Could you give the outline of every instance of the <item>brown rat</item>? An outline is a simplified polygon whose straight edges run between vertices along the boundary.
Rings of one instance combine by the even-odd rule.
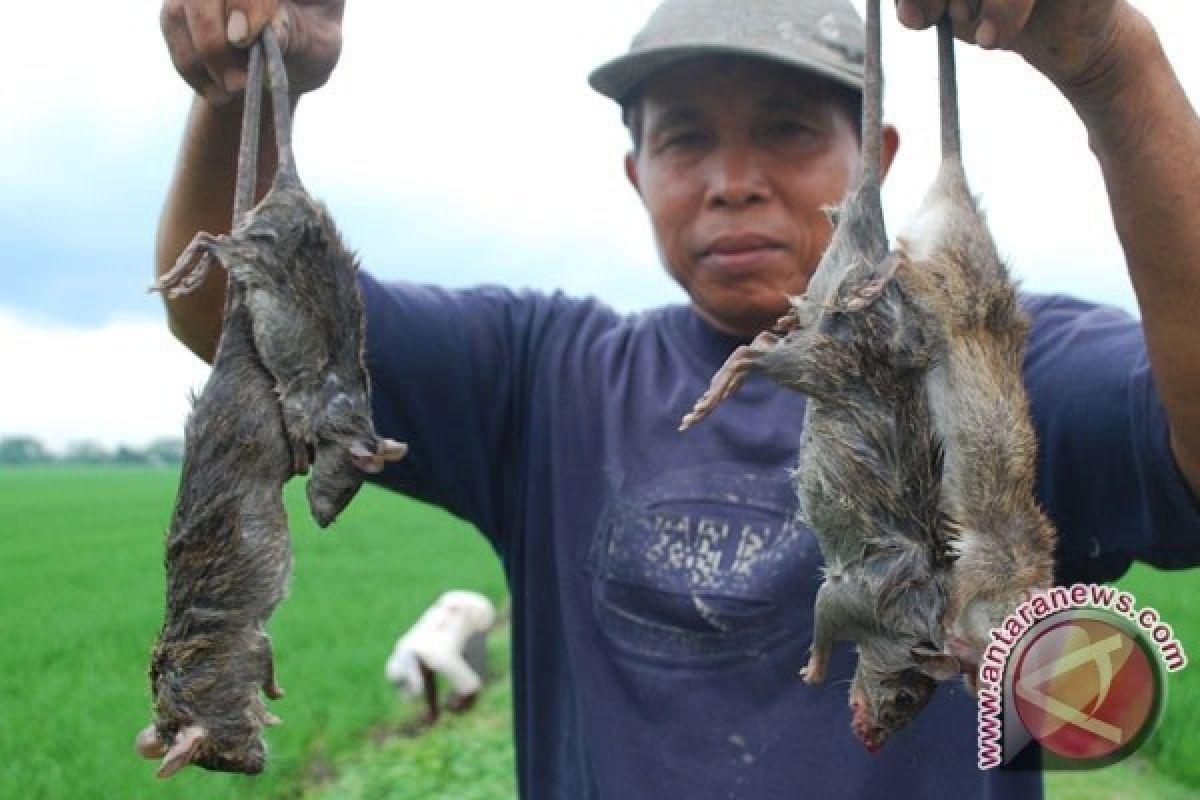
[[[792,298],[790,312],[779,322],[780,334],[765,332],[731,356],[681,426],[686,428],[708,413],[751,372],[759,372],[783,385],[808,394],[799,464],[794,476],[804,520],[814,531],[826,563],[814,613],[814,641],[804,677],[810,684],[823,680],[834,640],[854,640],[860,657],[851,688],[853,730],[872,752],[927,705],[937,681],[958,673],[958,662],[942,654],[941,617],[944,609],[940,487],[940,449],[932,430],[924,381],[930,362],[923,310],[913,305],[903,279],[909,265],[889,254],[881,201],[882,87],[878,0],[867,3],[867,44],[864,84],[863,150],[859,178],[834,216],[833,237],[802,298]]]
[[[259,733],[263,725],[279,721],[264,706],[260,690],[275,698],[283,694],[275,682],[270,643],[263,626],[283,596],[292,561],[281,488],[294,471],[272,375],[263,368],[254,345],[251,319],[242,287],[229,281],[222,332],[210,375],[187,421],[181,481],[166,544],[166,614],[149,670],[154,697],[154,722],[137,736],[136,748],[144,757],[164,759],[157,775],[167,778],[189,763],[216,770],[255,773],[263,769],[267,751]],[[257,123],[244,125],[241,158],[255,159]],[[252,84],[261,73],[261,57],[253,52],[249,65]],[[246,208],[246,193],[239,187],[234,219]],[[247,120],[254,116],[257,94],[247,94]]]
[[[358,265],[354,255],[346,249],[329,213],[305,191],[298,177],[291,145],[291,121],[286,71],[274,35],[265,29],[263,43],[272,99],[278,167],[270,190],[255,208],[237,222],[231,235],[199,234],[180,259],[180,266],[163,276],[159,284],[174,296],[197,286],[214,257],[243,289],[253,323],[254,340],[261,360],[274,377],[298,473],[313,465],[306,490],[312,514],[321,527],[328,525],[354,497],[368,473],[379,472],[387,462],[402,458],[407,448],[402,444],[376,436],[372,422],[369,379],[363,356],[365,338],[362,303],[356,277]],[[239,162],[252,186],[255,163]]]
[[[936,324],[929,328],[935,362],[927,377],[931,420],[943,446],[944,472],[941,495],[944,512],[953,522],[949,546],[956,559],[948,578],[945,626],[949,650],[967,663],[978,664],[992,628],[999,625],[1035,589],[1051,585],[1055,531],[1035,501],[1036,441],[1022,378],[1022,361],[1028,323],[1018,306],[1015,288],[965,176],[961,155],[952,33],[948,18],[938,24],[942,141],[942,162],[936,179],[908,231],[898,238],[898,249],[925,281],[909,283],[917,302]]]

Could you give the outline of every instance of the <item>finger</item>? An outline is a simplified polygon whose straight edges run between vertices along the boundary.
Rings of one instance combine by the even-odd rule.
[[[339,59],[342,44],[341,27],[341,2],[318,6],[300,6],[282,10],[273,24],[281,41],[281,47],[292,56],[288,64],[293,94],[308,91],[324,84]]]
[[[950,20],[955,37],[969,43],[978,44],[977,38],[981,28],[984,0],[947,0],[944,4],[944,13]],[[990,24],[984,31],[985,36],[989,36],[994,29]],[[930,24],[936,23],[941,17],[931,20]],[[1012,0],[998,0],[1002,4]]]
[[[975,41],[982,47],[988,49],[999,47],[1008,48],[1024,28],[1033,10],[1034,0],[983,0],[980,16],[981,20],[975,35]]]
[[[226,38],[229,43],[240,48],[248,47],[258,36],[262,29],[276,14],[279,6],[278,0],[227,0],[226,5],[227,20],[226,25]]]
[[[960,25],[968,23],[974,18],[978,11],[979,4],[978,0],[949,0],[947,3],[947,12],[953,22]]]
[[[227,0],[226,5],[225,39],[228,44],[243,51],[257,39],[262,29],[276,12],[279,0]],[[224,77],[225,88],[231,92],[243,90],[246,84],[245,53],[239,52],[232,63],[225,68]]]
[[[946,0],[897,0],[896,5],[897,17],[902,24],[911,29],[924,29],[936,23],[945,13],[947,4]]]
[[[160,24],[173,64],[183,79],[197,92],[204,95],[212,102],[223,102],[227,97],[222,88],[214,84],[193,43],[187,22],[183,0],[168,0],[163,6],[160,16]]]
[[[226,20],[224,14],[224,2],[220,0],[191,0],[185,4],[185,13],[192,42],[199,59],[208,73],[213,84],[218,87],[228,96],[229,90],[226,84],[226,71],[235,64],[235,54],[226,37]]]

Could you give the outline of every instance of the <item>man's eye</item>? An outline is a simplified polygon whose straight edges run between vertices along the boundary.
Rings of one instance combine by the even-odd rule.
[[[764,131],[765,135],[771,138],[784,138],[804,134],[809,132],[813,129],[808,125],[798,120],[777,120],[769,123],[764,126]]]
[[[663,146],[669,148],[684,148],[698,146],[702,144],[704,140],[702,132],[691,130],[685,130],[671,133],[664,137],[663,142]]]

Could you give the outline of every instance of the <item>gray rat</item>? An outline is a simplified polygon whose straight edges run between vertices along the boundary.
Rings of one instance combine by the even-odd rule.
[[[314,519],[323,527],[331,523],[357,493],[367,473],[379,472],[387,462],[404,457],[406,445],[376,436],[371,417],[369,380],[363,357],[364,323],[355,256],[346,249],[329,213],[305,191],[299,179],[291,147],[291,119],[285,66],[274,33],[267,27],[262,38],[271,92],[278,165],[271,189],[253,210],[238,220],[231,235],[198,234],[181,258],[178,267],[162,277],[159,285],[174,296],[198,286],[214,257],[242,288],[253,323],[253,334],[260,359],[275,379],[297,472],[304,472],[312,462],[306,493]],[[238,172],[245,171],[247,184],[252,187],[256,162],[241,159]]]
[[[254,344],[251,317],[242,288],[234,280],[228,284],[222,332],[210,375],[187,420],[181,482],[166,543],[166,615],[148,670],[154,695],[154,722],[137,736],[136,748],[143,757],[164,759],[157,775],[166,778],[190,763],[214,770],[257,773],[264,768],[266,748],[259,733],[263,725],[279,721],[264,706],[260,691],[273,698],[283,694],[275,682],[271,646],[263,626],[283,596],[293,560],[281,491],[294,469],[272,375],[262,366]],[[257,123],[244,125],[241,158],[255,160]],[[252,83],[261,71],[261,60],[255,52],[249,62]],[[246,194],[240,185],[234,218],[246,207]],[[247,95],[247,120],[254,115],[250,108],[259,98]]]
[[[991,631],[1036,589],[1051,585],[1056,532],[1035,501],[1036,441],[1022,378],[1022,362],[1028,323],[1018,306],[1015,288],[966,179],[961,153],[952,33],[948,18],[938,24],[942,141],[942,162],[936,179],[908,231],[898,238],[898,251],[924,281],[911,283],[914,301],[934,324],[928,328],[934,362],[926,377],[932,424],[943,446],[942,506],[952,524],[946,528],[955,561],[948,577],[945,624],[948,650],[968,664],[978,665]]]
[[[778,323],[779,335],[767,331],[736,351],[714,377],[711,386],[682,424],[684,429],[708,413],[753,370],[808,396],[799,461],[794,477],[804,520],[814,531],[826,564],[814,611],[814,640],[804,678],[811,683],[823,681],[833,641],[850,639],[858,643],[859,659],[851,689],[854,732],[872,752],[922,710],[939,681],[959,673],[956,660],[942,654],[941,618],[945,603],[942,581],[945,566],[940,495],[941,465],[939,443],[931,428],[924,376],[931,365],[924,310],[911,303],[906,286],[909,265],[889,253],[880,197],[882,114],[878,0],[867,3],[867,43],[864,88],[863,148],[860,176],[833,217],[836,228],[804,296],[792,299],[789,313]]]

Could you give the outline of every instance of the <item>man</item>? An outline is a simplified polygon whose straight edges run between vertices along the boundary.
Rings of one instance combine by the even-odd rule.
[[[474,705],[486,674],[486,636],[496,621],[495,609],[487,597],[477,592],[462,590],[451,590],[442,594],[438,599],[397,642],[385,666],[386,677],[399,690],[411,697],[423,696],[425,703],[423,723],[434,724],[440,716],[436,674],[442,674],[453,690],[447,704],[448,711],[463,712]]]
[[[592,86],[621,102],[635,143],[625,170],[647,209],[665,265],[692,302],[625,318],[592,301],[488,289],[455,292],[362,279],[379,432],[410,443],[410,457],[382,474],[381,483],[440,505],[474,523],[499,551],[512,592],[514,701],[520,789],[528,798],[670,798],[1038,797],[1037,772],[976,770],[975,704],[959,686],[944,686],[917,720],[872,758],[851,735],[844,685],[854,666],[850,647],[838,650],[823,687],[804,686],[796,675],[806,658],[820,557],[811,533],[796,525],[788,469],[795,465],[804,398],[753,379],[701,426],[681,437],[674,427],[733,348],[772,323],[784,309],[784,295],[802,292],[830,235],[821,207],[837,203],[858,166],[857,96],[861,81],[861,25],[844,0],[667,0],[624,56],[594,72]],[[1124,1],[991,0],[949,4],[961,37],[985,46],[1013,48],[1055,83],[1083,119],[1102,168],[1145,323],[1066,298],[1027,298],[1033,325],[1025,372],[1041,446],[1038,497],[1060,529],[1059,580],[1112,580],[1137,558],[1166,567],[1200,562],[1200,514],[1192,493],[1200,478],[1200,340],[1190,319],[1200,300],[1199,126],[1148,23]],[[238,117],[239,49],[278,10],[274,1],[168,0],[163,27],[179,70],[199,92],[160,229],[158,270],[168,269],[196,230],[227,230]],[[338,56],[341,3],[280,3],[297,91],[321,85]],[[171,329],[198,354],[211,358],[219,329],[219,276],[200,291],[170,304]],[[905,0],[897,11],[911,27],[931,25],[947,6],[940,0]],[[886,161],[897,151],[897,134],[888,129]]]

